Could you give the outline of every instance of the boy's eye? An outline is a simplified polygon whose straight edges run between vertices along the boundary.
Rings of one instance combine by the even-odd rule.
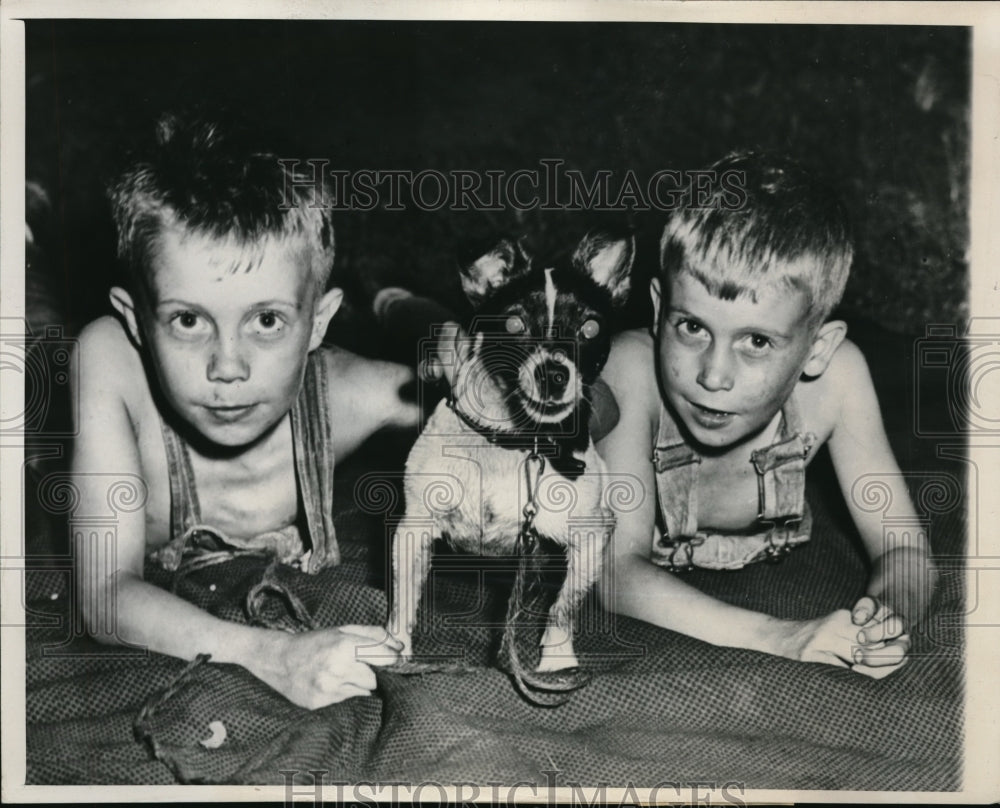
[[[254,324],[257,331],[272,334],[280,330],[284,323],[279,314],[273,311],[262,311],[256,316]]]
[[[192,334],[201,332],[207,325],[204,319],[194,312],[188,311],[181,311],[171,316],[169,322],[173,328],[186,334]]]
[[[594,319],[588,319],[583,324],[580,330],[584,338],[589,339],[594,339],[600,332],[600,325],[598,321]]]
[[[692,337],[702,339],[708,334],[700,322],[687,319],[681,319],[676,325],[677,330],[681,336]]]
[[[513,315],[506,319],[505,326],[507,333],[516,335],[524,333],[526,330],[526,326],[523,319],[519,316]]]
[[[765,334],[755,333],[748,335],[741,340],[742,347],[741,350],[747,355],[751,357],[757,358],[766,356],[774,349],[775,345],[774,341]]]

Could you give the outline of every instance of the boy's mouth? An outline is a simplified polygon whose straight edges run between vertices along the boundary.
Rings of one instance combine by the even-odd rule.
[[[211,414],[213,418],[221,422],[228,423],[234,423],[242,419],[251,413],[256,408],[256,404],[249,405],[227,406],[206,406],[205,409]]]
[[[692,414],[696,422],[704,428],[711,429],[716,429],[721,428],[727,425],[736,417],[736,413],[704,407],[693,402],[690,402]]]

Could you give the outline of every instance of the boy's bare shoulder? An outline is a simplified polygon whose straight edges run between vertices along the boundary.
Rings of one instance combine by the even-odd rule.
[[[615,335],[612,340],[611,349],[604,373],[606,380],[609,376],[618,377],[629,377],[639,372],[644,377],[655,378],[655,345],[651,334],[646,329],[631,329]]]
[[[823,393],[828,396],[834,393],[839,399],[852,394],[852,385],[870,383],[870,374],[867,363],[863,354],[856,344],[846,338],[834,354],[826,370],[819,379]]]
[[[870,378],[867,362],[860,348],[848,338],[844,340],[830,362],[827,373],[831,374],[838,382],[848,381],[853,378],[858,379]]]
[[[135,391],[138,379],[142,380],[142,389],[147,384],[140,356],[121,323],[112,316],[102,316],[85,326],[77,337],[77,347],[80,366],[80,378],[90,384],[98,382],[103,389],[116,391],[127,397],[130,391]]]
[[[77,338],[81,347],[94,348],[102,347],[113,350],[120,350],[126,346],[131,346],[124,329],[116,318],[110,315],[104,315],[90,322],[81,330]]]
[[[604,381],[617,393],[628,393],[630,398],[647,393],[657,400],[659,396],[656,381],[656,354],[654,341],[651,334],[646,329],[632,329],[618,334],[613,338],[610,354],[602,374]]]
[[[648,328],[635,328],[622,331],[614,335],[612,339],[612,351],[618,350],[629,351],[642,351],[652,353],[654,348],[654,339]]]
[[[857,399],[859,391],[873,387],[871,377],[865,357],[857,345],[846,338],[833,356],[825,372],[817,378],[799,384],[797,390],[804,410],[811,414],[811,418],[819,422],[816,426],[822,430],[826,427],[832,427],[838,419],[845,401]]]

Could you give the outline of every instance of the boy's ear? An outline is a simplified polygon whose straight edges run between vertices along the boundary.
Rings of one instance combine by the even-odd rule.
[[[581,267],[600,285],[610,291],[614,305],[622,305],[627,298],[630,288],[631,269],[635,253],[634,239],[631,237],[616,239],[600,233],[594,233],[586,235],[574,252],[573,261]]]
[[[659,328],[659,319],[662,302],[662,289],[659,277],[653,277],[650,282],[650,293],[653,309],[653,324],[654,330]]]
[[[124,321],[128,331],[134,342],[138,345],[142,345],[141,332],[138,326],[135,303],[132,297],[125,289],[115,286],[110,289],[109,294],[110,301],[115,310],[120,314]]]
[[[310,352],[319,347],[325,335],[331,319],[338,310],[343,302],[343,289],[333,288],[326,292],[319,300],[316,305],[313,317],[313,326],[309,346]]]
[[[810,354],[803,369],[804,374],[811,377],[818,377],[825,371],[837,349],[847,335],[847,326],[845,322],[837,320],[827,322],[822,325],[814,338]]]

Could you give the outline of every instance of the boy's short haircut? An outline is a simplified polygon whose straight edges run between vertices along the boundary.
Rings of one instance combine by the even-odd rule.
[[[218,124],[200,119],[185,119],[169,114],[158,119],[154,142],[148,152],[134,158],[126,169],[109,185],[109,195],[116,228],[118,258],[123,262],[134,292],[145,297],[148,292],[148,273],[159,235],[168,227],[179,227],[191,233],[221,240],[232,239],[247,250],[247,265],[254,266],[268,237],[299,240],[310,249],[311,271],[321,292],[327,287],[333,265],[335,245],[325,178],[298,175],[274,153],[257,147],[246,130],[223,130]]]
[[[676,272],[689,272],[714,295],[726,301],[744,297],[756,300],[755,291],[763,287],[795,288],[804,292],[809,302],[808,320],[813,328],[828,317],[843,295],[854,251],[846,209],[833,192],[812,178],[802,167],[788,158],[754,152],[739,152],[728,155],[712,166],[711,193],[692,187],[666,226],[660,244],[660,265],[665,281]]]

